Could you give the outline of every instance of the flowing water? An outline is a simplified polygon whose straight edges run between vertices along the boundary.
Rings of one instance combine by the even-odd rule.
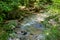
[[[14,38],[11,38],[10,36],[9,40],[45,40],[45,35],[42,33],[45,29],[44,25],[40,23],[42,22],[40,21],[44,21],[46,17],[50,16],[49,15],[44,13],[37,13],[39,14],[34,14],[28,17],[29,18],[24,18],[23,22],[21,23],[20,28],[16,28],[15,30],[16,34],[15,34]],[[13,32],[13,34],[14,34],[14,33]]]

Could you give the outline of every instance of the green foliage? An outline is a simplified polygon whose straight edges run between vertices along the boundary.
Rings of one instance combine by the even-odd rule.
[[[4,1],[0,1],[0,9],[7,12],[12,10],[16,8],[17,6],[18,8],[18,4],[19,0],[15,1],[17,0],[4,0],[6,1],[2,0]]]
[[[47,32],[50,34],[46,35],[46,40],[60,40],[60,33],[57,27],[53,28],[55,27],[53,25],[51,29],[50,27],[50,33],[49,31]]]
[[[7,19],[11,20],[15,19],[19,19],[20,17],[20,19],[26,17],[25,15],[27,14],[31,15],[29,14],[32,14],[27,11],[23,11],[24,9],[21,11],[19,7],[17,6],[24,6],[28,8],[30,7],[34,8],[32,7],[37,7],[38,9],[41,8],[46,8],[50,11],[48,11],[50,15],[47,19],[46,17],[46,20],[41,23],[44,24],[47,30],[43,31],[46,33],[49,32],[49,35],[46,35],[46,37],[47,39],[45,40],[60,40],[60,32],[59,31],[60,29],[58,29],[60,25],[59,26],[60,21],[59,16],[60,18],[60,11],[59,13],[60,9],[60,0],[0,0],[0,40],[7,40],[7,39],[9,35],[7,34],[14,32],[12,29],[17,25],[15,21],[10,22],[6,24],[4,23],[3,22]],[[55,25],[50,24],[49,21],[50,19],[54,19],[54,22],[55,20],[57,24]]]
[[[5,24],[1,23],[0,26],[0,40],[8,40],[8,38],[10,35],[9,34],[14,32],[15,31],[11,29],[15,28],[16,25],[17,27],[17,22],[15,21],[9,21],[7,24],[3,23]]]
[[[44,24],[46,29],[45,31],[44,29],[44,33],[46,36],[46,40],[60,40],[60,34],[59,30],[60,30],[59,20],[58,20],[60,16],[58,15],[53,15],[55,16],[50,16],[47,18],[46,19],[46,20],[41,23]],[[54,22],[50,23],[49,24],[49,20],[52,19],[56,22],[53,26],[52,23]]]
[[[0,40],[7,40],[8,38],[8,33],[4,33],[0,34]]]

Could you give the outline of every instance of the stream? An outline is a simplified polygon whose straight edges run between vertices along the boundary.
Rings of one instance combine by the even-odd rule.
[[[45,13],[36,13],[38,14],[34,14],[26,18],[24,18],[23,23],[22,21],[21,25],[18,25],[20,26],[14,29],[14,30],[16,33],[9,34],[14,36],[10,37],[9,38],[8,40],[45,40],[45,34],[44,36],[43,32],[45,29],[44,25],[40,23],[42,22],[40,21],[44,21],[46,17],[49,17],[49,15]]]

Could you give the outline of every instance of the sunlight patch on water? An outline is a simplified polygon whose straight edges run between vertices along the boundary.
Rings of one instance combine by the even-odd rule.
[[[44,14],[39,14],[33,15],[29,17],[24,19],[24,20],[21,24],[21,29],[24,30],[34,31],[29,28],[33,27],[33,29],[40,30],[41,31],[45,30],[45,29],[44,25],[39,22],[46,20],[44,19],[50,15],[46,14],[42,13]]]
[[[24,19],[24,21],[21,25],[25,26],[29,26],[36,23],[36,22],[40,23],[40,22],[45,20],[46,16],[47,17],[49,16],[45,14],[38,14],[36,15],[32,15],[31,17]]]

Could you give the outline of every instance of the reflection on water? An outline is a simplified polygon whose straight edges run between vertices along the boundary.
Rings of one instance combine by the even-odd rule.
[[[37,15],[33,15],[29,17],[24,19],[24,22],[21,23],[22,26],[22,30],[23,29],[30,27],[34,27],[40,29],[44,29],[43,23],[42,25],[41,23],[39,22],[44,21],[45,18],[49,16],[46,14],[35,14]]]
[[[32,15],[32,16],[30,16],[27,18],[24,19],[24,21],[21,24],[20,28],[17,28],[18,30],[15,30],[17,33],[16,35],[17,38],[13,38],[13,40],[45,40],[45,35],[41,33],[45,30],[45,27],[43,26],[43,24],[40,23],[41,21],[44,21],[45,18],[49,16],[45,14],[36,14],[36,15]],[[26,35],[22,35],[26,33]],[[17,38],[19,38],[17,39]],[[22,32],[21,31],[22,31]],[[12,39],[11,40],[12,40]]]

